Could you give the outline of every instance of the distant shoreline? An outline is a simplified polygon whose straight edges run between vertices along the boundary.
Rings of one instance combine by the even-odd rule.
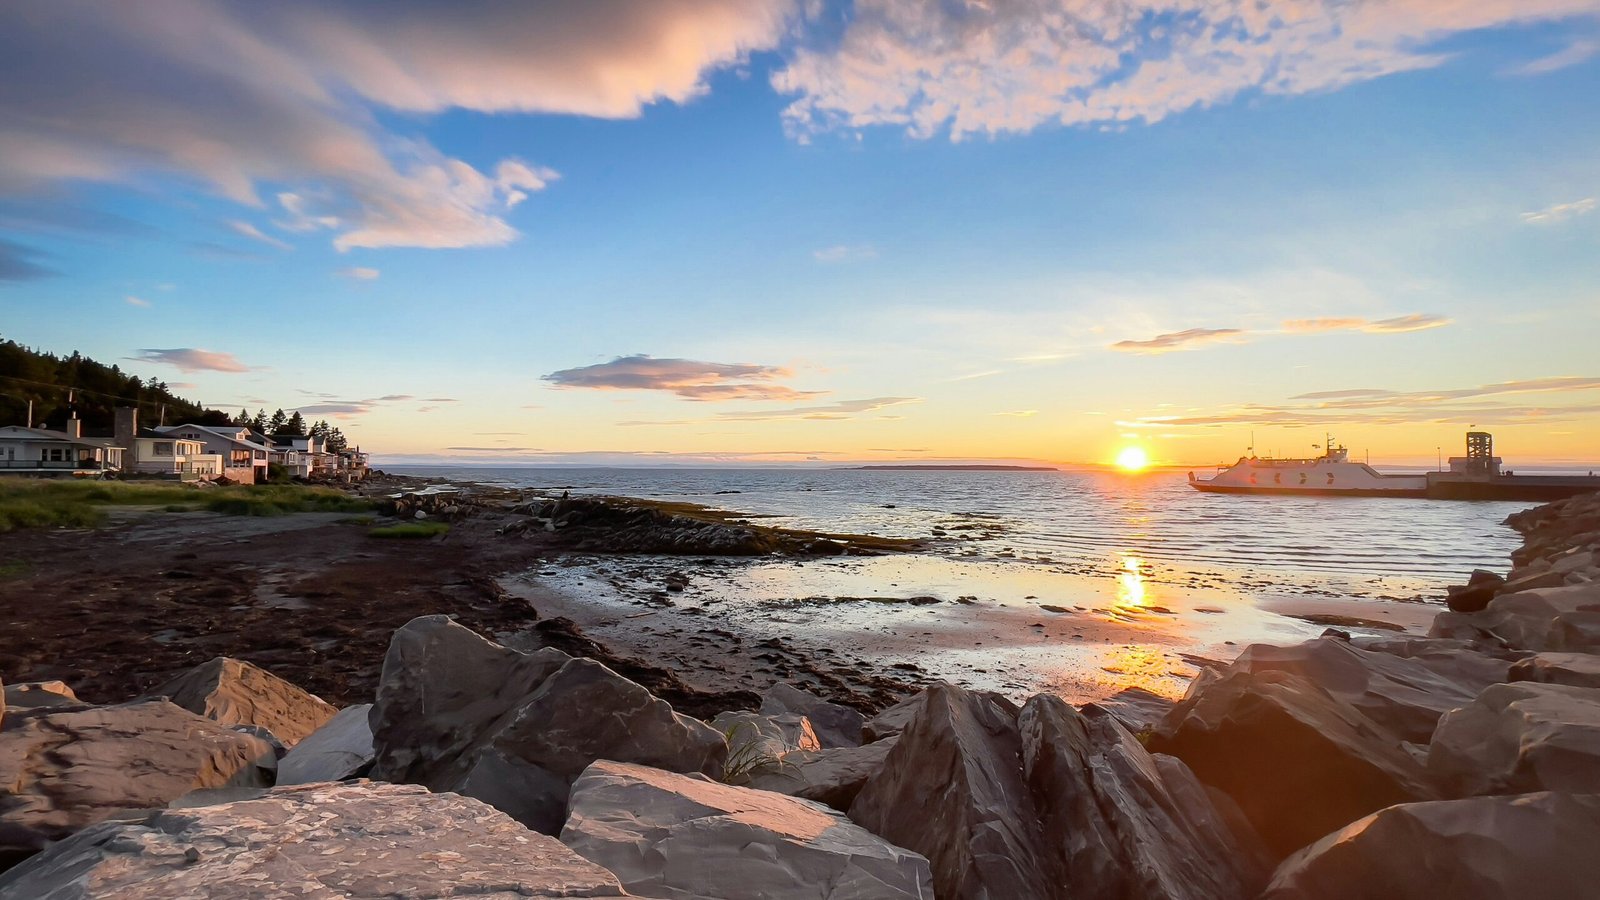
[[[1039,466],[993,465],[974,464],[970,465],[905,464],[903,465],[870,465],[842,467],[847,470],[954,471],[1061,471],[1057,467]]]

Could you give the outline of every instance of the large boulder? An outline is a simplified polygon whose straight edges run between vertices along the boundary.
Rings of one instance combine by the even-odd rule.
[[[236,784],[265,784],[267,778],[257,765],[272,762],[273,748],[258,738],[242,734],[160,699],[105,707],[42,708],[10,712],[0,740],[0,861],[31,853],[122,810],[161,807],[192,790]]]
[[[916,710],[880,770],[866,781],[849,809],[850,819],[885,839],[926,856],[932,865],[934,886],[939,898],[1048,897],[1048,879],[1041,862],[1042,845],[1037,818],[1022,777],[1021,740],[1013,711],[985,696],[943,683],[924,690]]]
[[[371,703],[344,708],[315,732],[300,741],[278,763],[276,784],[280,786],[344,780],[357,776],[373,763],[375,752],[369,718]]]
[[[419,786],[361,783],[308,785],[274,790],[258,798],[220,805],[153,812],[132,821],[106,822],[83,831],[0,877],[0,895],[35,900],[81,900],[116,897],[120,900],[169,900],[173,898],[226,897],[236,900],[479,897],[627,897],[612,873],[582,859],[554,839],[531,832],[481,802],[450,794],[431,794]]]
[[[1469,614],[1440,614],[1429,634],[1440,636],[1458,635],[1490,637],[1508,647],[1532,651],[1600,652],[1600,581],[1500,594],[1481,612]]]
[[[778,682],[761,695],[762,702],[759,713],[770,716],[792,714],[804,716],[809,720],[822,749],[859,746],[862,742],[862,732],[865,720],[861,713],[849,707],[827,701],[786,683]]]
[[[471,759],[464,759],[469,748],[495,729],[499,720],[572,657],[547,648],[528,655],[487,640],[442,614],[415,618],[394,633],[386,655],[374,705],[370,713],[376,756],[371,777],[388,781],[422,784],[436,790],[452,790],[471,766]]]
[[[566,816],[566,789],[592,762],[602,759],[634,763],[675,772],[720,775],[729,750],[722,734],[698,720],[674,712],[669,704],[595,661],[574,658],[549,677],[475,749],[474,769],[482,765],[494,771],[471,771],[461,790],[499,806],[502,801],[520,811],[512,813],[531,827],[554,833]],[[510,769],[518,770],[519,782],[507,779]]]
[[[1428,767],[1457,795],[1554,791],[1600,793],[1600,689],[1553,684],[1522,682],[1490,686],[1472,703],[1443,717],[1429,749]]]
[[[1522,795],[1404,804],[1381,810],[1320,839],[1285,861],[1278,869],[1261,900],[1385,900],[1397,897],[1448,897],[1454,900],[1561,900],[1593,896],[1600,881],[1600,855],[1594,852],[1600,833],[1600,796],[1539,793]]]
[[[1266,877],[1266,859],[1253,834],[1238,834],[1182,761],[1150,755],[1111,713],[1090,705],[1080,713],[1056,696],[1038,694],[1024,705],[1019,717],[1025,775],[1043,826],[1053,897],[1159,897],[1174,900],[1226,900],[1253,895]]]
[[[1427,742],[1444,713],[1467,704],[1486,686],[1505,680],[1509,662],[1453,646],[1442,655],[1430,653],[1416,641],[1392,641],[1371,645],[1381,649],[1365,649],[1339,637],[1324,637],[1288,646],[1254,644],[1246,648],[1229,668],[1253,673],[1280,671],[1309,679],[1337,700],[1350,705],[1371,721],[1406,741]],[[1392,647],[1402,652],[1383,652]]]
[[[1570,653],[1552,652],[1535,654],[1513,664],[1508,673],[1510,682],[1521,681],[1560,684],[1582,687],[1600,688],[1600,655],[1585,653]]]
[[[421,783],[436,791],[456,791],[486,801],[534,829],[554,834],[566,818],[566,798],[571,782],[597,758],[631,762],[672,771],[720,775],[728,747],[721,734],[700,721],[675,713],[669,704],[597,662],[546,649],[528,655],[493,643],[441,616],[417,618],[396,632],[386,657],[376,703],[371,713],[376,747],[375,779]]]
[[[748,781],[747,786],[816,801],[841,811],[847,811],[867,779],[881,770],[899,736],[891,736],[881,741],[856,747],[843,747],[813,751],[798,751],[787,753],[774,765],[757,774]]]
[[[1198,680],[1149,741],[1150,750],[1181,758],[1203,782],[1227,792],[1236,802],[1277,859],[1348,822],[1388,805],[1437,798],[1421,763],[1403,748],[1401,736],[1379,725],[1305,676],[1282,671],[1234,669]]]
[[[319,698],[252,664],[228,657],[217,657],[186,672],[151,692],[151,697],[166,697],[175,705],[228,726],[244,725],[261,727],[269,731],[286,747],[290,747],[331,719],[338,710]]]
[[[1447,591],[1447,604],[1449,609],[1460,612],[1474,612],[1482,609],[1506,586],[1506,579],[1495,573],[1479,569],[1472,572],[1467,585],[1450,587]]]
[[[833,900],[932,897],[928,860],[889,843],[819,804],[769,792],[736,787],[635,765],[600,760],[589,767],[572,786],[570,814],[560,839],[583,857],[615,873],[629,891],[663,900],[750,897],[778,900],[827,897]]]

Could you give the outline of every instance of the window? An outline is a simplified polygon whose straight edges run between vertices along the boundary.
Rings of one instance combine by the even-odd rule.
[[[70,448],[48,447],[43,449],[43,460],[49,462],[65,462],[70,460]]]
[[[173,456],[173,443],[169,442],[155,442],[153,445],[153,454],[157,456]]]
[[[251,453],[247,450],[234,450],[230,452],[230,465],[235,466],[249,466],[251,463]]]

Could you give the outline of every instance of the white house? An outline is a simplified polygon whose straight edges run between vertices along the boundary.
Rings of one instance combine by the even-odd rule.
[[[270,452],[269,446],[252,439],[253,434],[248,428],[236,426],[210,426],[184,424],[158,427],[152,431],[156,435],[166,435],[172,438],[198,442],[202,445],[205,453],[220,455],[222,462],[222,475],[233,481],[250,484],[266,481]]]
[[[271,461],[284,466],[296,477],[307,479],[324,474],[332,464],[325,446],[325,438],[313,435],[278,435],[271,438],[272,446]]]
[[[60,431],[12,425],[0,427],[0,474],[94,476],[119,470],[122,466],[124,448],[109,440],[83,437],[80,419],[74,417],[68,419],[64,430]]]
[[[209,480],[223,475],[224,457],[217,453],[207,453],[204,441],[175,435],[148,428],[139,429],[136,407],[118,407],[114,413],[113,442],[126,448],[123,467],[125,472],[176,476],[182,480]]]

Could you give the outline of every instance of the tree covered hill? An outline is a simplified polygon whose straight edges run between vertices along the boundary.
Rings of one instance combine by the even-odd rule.
[[[29,400],[33,401],[33,425],[60,428],[67,419],[70,391],[72,404],[87,429],[111,429],[113,422],[113,409],[118,406],[138,406],[141,424],[155,424],[164,405],[166,422],[227,425],[232,418],[222,411],[204,409],[197,403],[173,394],[166,383],[154,377],[143,379],[114,365],[107,365],[75,352],[66,357],[31,349],[11,340],[0,339],[0,425],[25,425]]]

